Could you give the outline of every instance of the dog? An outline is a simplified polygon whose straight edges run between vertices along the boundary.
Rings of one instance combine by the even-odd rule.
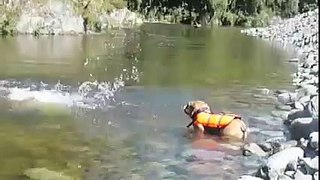
[[[202,134],[213,134],[235,139],[240,139],[244,141],[247,137],[247,132],[248,130],[246,125],[239,115],[231,114],[227,114],[223,113],[217,114],[212,112],[208,104],[202,101],[189,101],[183,108],[185,114],[186,114],[193,120],[187,126],[188,129],[192,124],[194,129]]]

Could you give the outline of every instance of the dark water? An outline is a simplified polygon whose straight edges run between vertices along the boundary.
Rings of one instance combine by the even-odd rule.
[[[216,139],[194,140],[187,137],[185,126],[189,121],[182,111],[182,106],[189,100],[204,100],[210,104],[215,111],[231,111],[242,115],[252,130],[251,140],[259,140],[281,135],[282,123],[269,116],[275,102],[270,96],[261,94],[257,88],[279,89],[290,88],[290,77],[291,67],[284,61],[289,57],[286,53],[262,41],[240,34],[240,29],[230,28],[198,29],[177,25],[146,24],[138,29],[113,31],[104,35],[39,37],[23,36],[5,38],[0,40],[0,128],[0,142],[1,152],[0,179],[21,178],[24,170],[29,168],[42,167],[82,179],[197,179],[214,177],[214,179],[235,179],[239,174],[248,172],[256,166],[252,159],[248,162],[237,150],[231,150],[219,145],[228,143]],[[193,156],[201,156],[202,160],[190,160]],[[99,86],[86,83],[96,81]]]

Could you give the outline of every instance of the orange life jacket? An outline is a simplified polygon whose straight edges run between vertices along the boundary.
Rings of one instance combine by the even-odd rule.
[[[237,118],[241,119],[241,117],[237,115],[233,114],[214,114],[204,113],[200,113],[196,115],[194,124],[201,124],[205,127],[214,128],[224,128],[231,123],[231,121]]]

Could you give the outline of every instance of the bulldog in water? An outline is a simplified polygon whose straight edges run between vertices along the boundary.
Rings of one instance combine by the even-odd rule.
[[[192,120],[187,127],[188,129],[192,125],[197,132],[218,135],[234,139],[238,139],[245,140],[247,137],[247,128],[245,124],[241,119],[241,117],[235,114],[231,114],[221,113],[217,114],[212,112],[208,104],[202,101],[190,101],[183,107],[184,111]]]

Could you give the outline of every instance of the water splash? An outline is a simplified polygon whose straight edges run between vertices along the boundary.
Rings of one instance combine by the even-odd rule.
[[[74,87],[62,84],[59,80],[56,84],[49,85],[43,82],[33,82],[29,80],[24,81],[10,80],[0,80],[0,97],[5,98],[12,101],[35,101],[41,103],[47,103],[60,105],[64,105],[68,107],[74,106],[83,108],[90,109],[102,108],[107,106],[111,103],[115,101],[114,98],[115,94],[125,85],[121,74],[119,78],[115,78],[113,82],[104,82],[92,81],[94,82],[86,81],[81,83],[79,87]]]

